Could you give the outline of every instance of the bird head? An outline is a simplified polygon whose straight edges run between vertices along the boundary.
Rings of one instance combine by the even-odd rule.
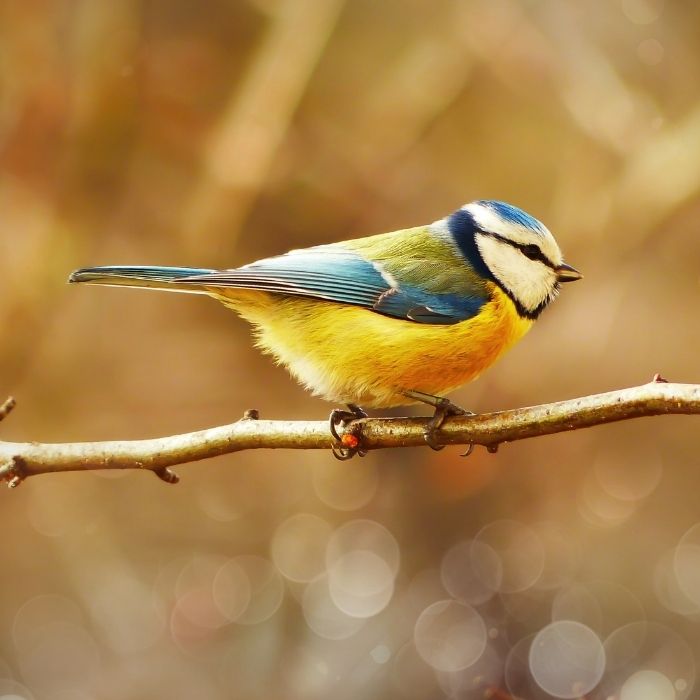
[[[504,290],[513,301],[521,315],[535,319],[557,294],[561,283],[578,280],[583,276],[572,267],[564,263],[561,251],[553,236],[542,223],[522,210],[509,204],[493,200],[480,200],[466,205],[449,217],[448,226],[460,249]]]

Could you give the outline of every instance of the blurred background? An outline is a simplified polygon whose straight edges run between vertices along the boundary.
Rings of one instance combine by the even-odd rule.
[[[554,0],[120,0],[35,0],[0,3],[0,320],[0,393],[16,395],[19,407],[0,428],[7,440],[68,441],[156,437],[232,422],[253,406],[266,418],[324,419],[332,407],[308,395],[251,346],[247,325],[207,298],[65,285],[70,270],[85,265],[130,263],[230,267],[290,249],[431,222],[475,198],[498,198],[517,204],[544,221],[585,280],[567,288],[526,339],[482,378],[452,395],[455,402],[480,412],[557,400],[644,383],[657,371],[673,381],[699,382],[698,261],[700,254],[700,4],[651,0],[573,3]],[[0,492],[0,697],[25,700],[293,698],[435,698],[681,700],[694,696],[700,642],[700,515],[696,417],[648,419],[507,445],[493,456],[480,448],[466,461],[455,448],[384,451],[342,465],[325,452],[256,451],[181,467],[177,488],[144,473],[82,473],[32,478],[15,491]]]

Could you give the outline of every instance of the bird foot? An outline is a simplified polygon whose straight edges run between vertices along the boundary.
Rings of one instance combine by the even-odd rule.
[[[403,393],[408,397],[420,402],[434,407],[435,410],[433,415],[428,422],[424,430],[424,438],[427,445],[436,451],[442,450],[446,446],[439,443],[437,439],[437,434],[444,423],[447,417],[461,415],[466,416],[471,415],[475,415],[473,412],[456,405],[446,398],[411,390]],[[471,444],[463,456],[469,456],[473,449],[473,444]]]
[[[331,434],[341,445],[332,444],[331,448],[335,458],[341,461],[346,461],[357,455],[361,457],[365,456],[368,452],[361,448],[360,441],[356,436],[349,433],[339,433],[337,428],[345,429],[352,421],[367,417],[367,413],[360,407],[352,403],[347,404],[349,410],[335,409],[331,412],[329,419],[329,425]]]
[[[424,437],[426,442],[431,449],[438,451],[446,446],[439,443],[437,439],[437,434],[447,418],[450,416],[466,415],[474,415],[474,413],[458,406],[443,397],[435,397],[441,399],[435,406],[435,411],[428,423],[424,431]]]
[[[340,442],[342,442],[341,434],[338,433],[338,427],[343,428],[349,423],[357,419],[366,418],[368,414],[360,407],[352,403],[348,403],[348,410],[340,409],[333,409],[329,417],[330,431],[333,437]]]

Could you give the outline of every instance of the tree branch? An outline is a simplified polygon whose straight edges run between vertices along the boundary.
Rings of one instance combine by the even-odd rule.
[[[147,440],[70,443],[26,443],[0,442],[0,476],[12,488],[28,476],[57,472],[106,469],[149,469],[165,481],[176,483],[177,477],[168,467],[247,449],[330,449],[332,441],[327,421],[282,421],[258,420],[256,411],[248,411],[242,420],[232,424],[189,433]],[[501,443],[575,430],[640,417],[667,414],[700,414],[700,385],[667,383],[657,374],[650,384],[548,404],[479,415],[450,417],[437,435],[441,444],[482,445],[495,452]],[[365,450],[425,445],[423,432],[427,422],[425,418],[367,418],[354,421],[345,428],[342,445],[347,449],[358,447]],[[14,404],[11,398],[0,407],[0,421],[8,414]]]

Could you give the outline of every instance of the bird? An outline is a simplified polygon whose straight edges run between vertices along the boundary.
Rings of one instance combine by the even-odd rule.
[[[560,247],[543,223],[516,206],[497,200],[476,200],[430,224],[291,251],[232,269],[120,265],[80,268],[71,274],[68,282],[143,288],[208,295],[228,306],[252,325],[256,344],[316,396],[349,407],[331,412],[331,433],[339,439],[337,426],[367,415],[363,408],[384,409],[419,402],[435,410],[424,431],[427,444],[438,450],[437,432],[448,416],[467,412],[445,396],[478,376],[521,339],[557,295],[561,284],[581,279],[581,272],[564,262]]]

